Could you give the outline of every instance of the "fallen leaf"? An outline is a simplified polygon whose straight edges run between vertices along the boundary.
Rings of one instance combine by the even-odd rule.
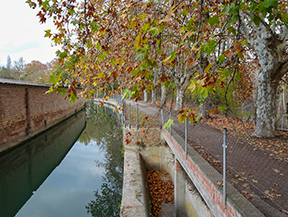
[[[249,183],[244,183],[242,186],[248,189],[249,187]]]
[[[217,185],[221,186],[222,188],[223,184],[223,183],[219,181],[217,181]]]

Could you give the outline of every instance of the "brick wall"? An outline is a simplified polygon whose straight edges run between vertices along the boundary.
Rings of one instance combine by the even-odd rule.
[[[0,145],[26,135],[57,120],[70,113],[80,108],[84,105],[84,99],[80,98],[70,106],[69,99],[63,99],[63,95],[54,93],[48,94],[44,93],[49,89],[49,85],[43,84],[36,84],[28,82],[22,82],[3,79],[0,79]]]
[[[207,162],[193,149],[188,149],[187,159],[185,156],[185,143],[183,139],[172,129],[172,137],[166,129],[162,129],[162,135],[164,139],[167,143],[191,180],[196,187],[198,191],[209,208],[211,217],[213,216],[230,217],[240,217],[244,216],[263,217],[264,215],[255,207],[239,192],[228,182],[226,188],[228,193],[227,197],[226,210],[224,205],[223,196],[223,189],[217,183],[217,181],[222,181],[223,177]]]

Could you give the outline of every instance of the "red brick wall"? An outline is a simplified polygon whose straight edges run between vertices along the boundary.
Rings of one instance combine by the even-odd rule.
[[[187,165],[189,169],[193,174],[203,185],[206,192],[210,197],[211,202],[216,206],[216,208],[222,216],[229,217],[237,217],[241,216],[235,207],[229,203],[226,204],[226,208],[225,210],[223,206],[224,202],[222,196],[222,195],[208,177],[206,177],[199,168],[199,166],[195,164],[194,163],[188,155],[187,159],[186,159],[184,151],[173,137],[174,136],[170,137],[169,132],[165,129],[161,130],[166,136],[166,137],[174,147],[183,160]],[[210,209],[211,214],[210,212],[211,217],[215,216],[214,215]],[[177,168],[180,165],[175,165],[177,170]],[[174,164],[179,164],[179,162],[178,162]]]
[[[21,82],[6,82],[0,81],[0,145],[16,139],[55,121],[72,112],[80,108],[84,105],[84,99],[80,98],[70,106],[69,99],[63,99],[63,95],[54,93],[49,94],[45,94],[49,87],[48,85],[38,85]]]

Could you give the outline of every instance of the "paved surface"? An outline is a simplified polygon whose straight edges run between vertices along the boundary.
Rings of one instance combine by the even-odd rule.
[[[235,187],[255,205],[264,215],[273,217],[278,216],[288,216],[288,163],[275,158],[272,154],[250,145],[249,143],[238,138],[232,137],[228,132],[227,139],[227,163],[228,171],[227,178],[230,182]],[[196,149],[218,172],[222,173],[222,156],[223,133],[219,130],[203,123],[196,123],[198,124],[189,123],[188,128],[188,142],[191,148]],[[154,105],[142,102],[138,102],[138,109],[151,117],[158,118],[160,113],[158,108]],[[174,113],[173,118],[174,122],[173,129],[184,138],[185,134],[184,124],[179,125],[177,116]],[[127,104],[129,103],[136,108],[136,102],[127,99]],[[168,112],[164,113],[166,122],[169,118]]]

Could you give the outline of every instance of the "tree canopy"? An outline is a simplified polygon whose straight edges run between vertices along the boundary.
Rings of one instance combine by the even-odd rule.
[[[276,89],[279,82],[288,70],[287,40],[288,34],[288,25],[287,0],[192,0],[162,0],[132,1],[118,0],[114,1],[96,0],[84,0],[80,1],[72,0],[26,0],[30,7],[40,11],[37,15],[43,24],[47,19],[52,19],[57,30],[53,33],[50,29],[45,31],[45,37],[49,37],[55,45],[61,45],[62,49],[56,53],[70,76],[64,79],[58,78],[52,79],[56,88],[61,84],[69,85],[70,90],[69,95],[73,96],[75,86],[82,85],[84,95],[88,97],[98,89],[104,90],[117,81],[119,86],[116,91],[122,93],[128,93],[139,99],[144,90],[151,91],[158,86],[167,87],[173,82],[177,89],[177,99],[181,108],[181,94],[188,88],[199,96],[202,102],[210,95],[215,93],[217,87],[227,88],[234,82],[238,83],[240,88],[235,94],[241,101],[251,97],[253,89],[250,79],[254,78],[257,82],[257,116],[255,136],[274,136],[276,129],[276,114],[273,110],[276,102]],[[220,110],[226,110],[230,108],[223,106]]]

